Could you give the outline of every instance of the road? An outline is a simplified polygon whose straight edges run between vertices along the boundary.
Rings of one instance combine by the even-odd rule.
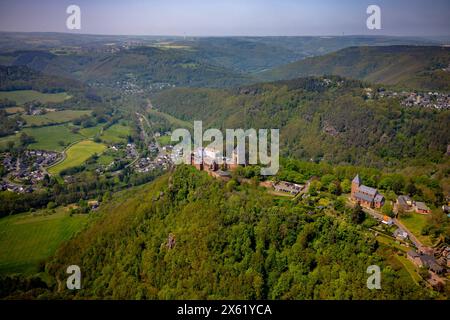
[[[395,225],[403,230],[407,233],[410,240],[418,250],[419,251],[423,252],[427,252],[431,249],[430,248],[422,244],[413,233],[409,231],[403,223],[402,223],[397,219],[392,219],[392,220]],[[363,211],[378,220],[382,222],[384,215],[373,209],[362,207]],[[353,206],[354,204],[348,198],[348,202]]]

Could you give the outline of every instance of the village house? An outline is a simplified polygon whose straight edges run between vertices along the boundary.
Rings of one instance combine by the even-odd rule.
[[[358,174],[352,181],[351,192],[351,199],[355,202],[359,203],[362,206],[368,208],[375,208],[379,209],[384,205],[385,201],[384,197],[380,194],[379,194],[377,189],[362,185],[362,184]]]
[[[425,214],[423,215],[431,214],[431,210],[429,209],[425,203],[421,202],[415,202],[415,211],[420,214]]]
[[[399,240],[406,240],[408,237],[408,233],[400,228],[399,228],[395,230],[393,234],[394,237]]]
[[[390,226],[393,225],[393,221],[392,218],[391,218],[387,216],[383,216],[383,218],[381,222],[386,225]]]
[[[435,258],[433,256],[426,254],[420,254],[413,250],[409,250],[406,257],[416,265],[420,267],[425,267],[437,274],[441,274],[442,273],[444,269],[437,263]]]
[[[414,211],[420,214],[431,214],[431,211],[424,202],[417,202],[413,200],[408,196],[404,195],[402,195],[397,198],[396,204],[396,208],[395,208],[397,212],[401,211],[406,212],[412,212]]]

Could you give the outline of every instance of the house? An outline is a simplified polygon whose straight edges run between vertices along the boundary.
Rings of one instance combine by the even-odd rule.
[[[377,189],[362,185],[362,184],[358,174],[352,181],[351,194],[351,199],[359,204],[364,207],[371,208],[375,208],[379,209],[384,205],[385,201],[384,197],[380,194],[379,194]]]
[[[426,254],[420,254],[413,250],[409,250],[407,254],[407,258],[415,264],[420,267],[425,267],[437,274],[438,274],[442,273],[444,269],[437,263],[435,258],[433,256]]]
[[[386,225],[390,226],[394,223],[393,222],[392,218],[391,218],[387,216],[383,216],[383,218],[381,222]]]
[[[397,210],[402,210],[405,212],[409,212],[413,211],[414,208],[413,207],[414,203],[410,197],[405,195],[402,195],[398,197],[396,202],[397,208]]]
[[[275,191],[282,192],[291,193],[292,195],[296,195],[302,191],[304,187],[303,185],[282,181],[279,182],[274,184],[274,187]]]
[[[431,210],[429,209],[425,203],[421,202],[415,202],[415,209],[417,213],[426,215],[427,214],[431,214]]]
[[[395,230],[393,234],[394,237],[399,240],[406,240],[408,237],[408,233],[400,228],[399,228]]]

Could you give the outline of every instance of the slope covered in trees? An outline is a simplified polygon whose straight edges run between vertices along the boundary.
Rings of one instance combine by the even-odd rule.
[[[310,58],[275,68],[257,75],[262,79],[273,80],[290,79],[300,77],[331,74],[378,83],[393,85],[410,88],[437,90],[450,90],[450,74],[449,70],[450,60],[450,48],[434,46],[380,46],[376,47],[350,47],[322,56]]]
[[[360,82],[336,77],[326,78],[304,78],[267,84],[260,84],[233,90],[196,89],[182,88],[163,92],[153,97],[153,105],[160,110],[187,121],[204,120],[204,127],[231,128],[280,128],[281,152],[285,155],[307,160],[319,160],[323,159],[332,163],[347,163],[378,167],[397,164],[414,159],[422,159],[438,161],[444,157],[450,135],[448,124],[450,120],[450,111],[438,111],[421,108],[405,108],[395,99],[365,99],[364,84]]]
[[[55,256],[46,266],[46,271],[59,280],[51,290],[37,290],[33,293],[45,297],[139,299],[219,299],[224,298],[251,299],[417,299],[429,297],[427,292],[414,284],[401,267],[390,264],[374,237],[352,221],[350,212],[337,206],[324,213],[301,203],[277,199],[252,186],[221,182],[188,166],[181,166],[173,173],[143,187],[127,191],[104,207],[90,227],[60,248]],[[65,291],[66,267],[73,264],[80,265],[82,272],[83,289],[75,292]],[[383,290],[370,290],[366,288],[367,266],[378,264],[382,271]]]

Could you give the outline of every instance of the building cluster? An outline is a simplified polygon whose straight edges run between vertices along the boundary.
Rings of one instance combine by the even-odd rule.
[[[191,153],[190,160],[190,164],[197,168],[197,169],[201,171],[205,171],[212,176],[226,179],[230,177],[231,175],[229,171],[235,170],[239,165],[239,163],[242,163],[238,157],[238,153],[234,150],[231,158],[223,156],[223,151],[212,148],[205,148],[201,147],[196,149]]]
[[[415,212],[421,214],[428,215],[426,214],[431,214],[431,210],[425,203],[412,200],[409,196],[403,195],[402,195],[398,197],[394,208],[397,213],[402,211],[403,212]]]
[[[432,255],[427,254],[423,253],[419,253],[414,250],[410,250],[407,254],[408,259],[418,266],[420,267],[424,267],[437,274],[441,274],[444,270],[444,268],[440,265],[438,263],[435,257]]]
[[[172,165],[173,164],[170,156],[166,154],[160,154],[154,159],[149,158],[151,157],[144,157],[139,159],[134,165],[135,171],[141,173],[146,173],[157,169],[168,170]]]
[[[430,108],[440,110],[446,110],[450,109],[450,94],[441,93],[435,92],[408,92],[404,91],[399,93],[392,91],[387,91],[380,89],[378,93],[380,98],[396,98],[400,99],[402,106],[408,107],[412,107],[416,106],[419,107]],[[369,97],[373,97],[371,91]]]
[[[362,207],[379,209],[383,206],[385,202],[385,198],[379,193],[377,189],[373,188],[363,185],[358,174],[352,181],[351,192],[351,198],[354,202],[359,203]]]
[[[3,179],[2,179],[0,188],[3,190],[7,190],[15,192],[31,192],[34,186],[44,179],[46,172],[45,168],[57,162],[61,157],[61,153],[37,150],[26,150],[17,156],[7,152],[1,154],[2,164],[6,173]]]

